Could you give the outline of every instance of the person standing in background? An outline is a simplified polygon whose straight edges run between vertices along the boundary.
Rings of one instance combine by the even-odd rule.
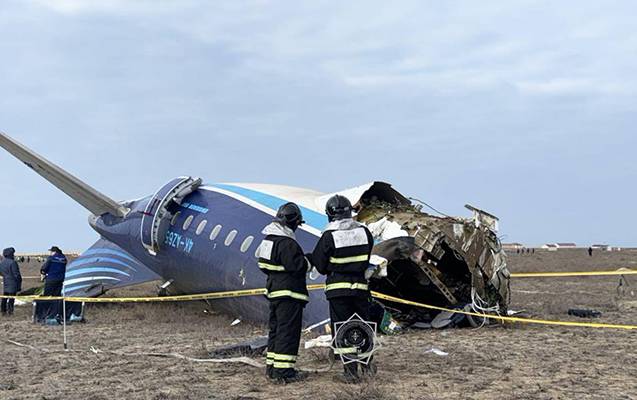
[[[3,255],[4,259],[0,262],[0,274],[3,278],[3,294],[9,296],[14,296],[21,291],[22,279],[18,265],[14,258],[15,249],[11,247],[3,250]],[[12,315],[14,311],[14,304],[15,300],[13,299],[2,298],[0,305],[0,310],[3,315]]]
[[[43,276],[45,281],[44,296],[61,296],[62,289],[65,276],[67,262],[67,258],[57,246],[53,246],[49,250],[52,254],[47,259],[41,268],[41,273]]]
[[[66,272],[67,259],[58,246],[52,246],[49,250],[51,254],[42,266],[40,270],[43,282],[45,282],[43,296],[48,296],[57,297],[61,296]],[[61,300],[44,300],[36,302],[36,320],[40,322],[59,317],[61,313]]]

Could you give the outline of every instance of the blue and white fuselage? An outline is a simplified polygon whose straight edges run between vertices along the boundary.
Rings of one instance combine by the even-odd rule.
[[[153,254],[143,246],[140,231],[141,220],[152,196],[129,203],[130,212],[125,218],[117,218],[107,215],[91,219],[91,225],[107,240],[120,248],[102,248],[102,258],[97,268],[95,262],[85,263],[85,257],[100,254],[100,248],[90,250],[69,266],[64,293],[72,295],[100,284],[103,288],[123,286],[126,282],[140,283],[129,278],[143,265],[166,281],[172,281],[170,287],[171,293],[201,293],[259,288],[265,287],[265,276],[257,266],[255,253],[264,235],[260,232],[272,219],[280,205],[292,201],[300,206],[305,222],[296,232],[296,239],[305,252],[311,252],[328,221],[325,213],[319,211],[322,193],[288,186],[248,184],[204,184],[183,199],[175,212],[168,229],[162,236],[161,250]],[[247,319],[266,322],[268,301],[262,296],[247,297],[215,300],[215,306],[228,313]],[[305,326],[328,319],[328,306],[323,291],[310,291],[310,301],[303,312]],[[314,271],[308,274],[308,284],[322,283],[325,279]]]
[[[92,213],[88,222],[101,236],[97,242],[67,267],[64,290],[66,296],[98,296],[111,289],[157,280],[162,280],[170,293],[185,294],[264,288],[266,277],[257,267],[255,253],[263,237],[262,229],[271,222],[278,208],[286,202],[294,202],[301,208],[305,222],[296,232],[296,239],[305,252],[311,252],[328,221],[324,211],[325,204],[330,196],[311,190],[286,186],[262,184],[214,184],[202,185],[200,179],[181,177],[171,180],[152,195],[141,199],[120,203],[105,195],[0,131],[0,146]],[[222,310],[249,320],[265,322],[267,318],[267,300],[264,295],[216,300],[215,304]],[[355,204],[374,186],[378,195],[406,205],[409,201],[385,183],[376,182],[339,192]],[[303,316],[305,325],[315,324],[328,319],[328,305],[322,291],[312,291]],[[315,273],[308,273],[308,283],[322,283],[325,278]]]

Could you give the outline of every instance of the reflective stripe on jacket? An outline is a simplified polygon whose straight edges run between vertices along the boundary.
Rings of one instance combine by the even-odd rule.
[[[258,260],[257,264],[261,271],[267,275],[266,290],[266,297],[271,300],[282,299],[292,299],[308,303],[309,299],[306,283],[306,276],[308,265],[300,245],[296,242],[293,232],[289,229],[282,226],[278,222],[273,222],[262,231],[266,234],[257,251]]]
[[[350,219],[332,222],[323,234],[316,246],[311,256],[313,264],[321,274],[327,275],[325,292],[327,299],[345,296],[369,296],[369,288],[364,274],[369,265],[369,260],[373,245],[373,236],[365,226]]]

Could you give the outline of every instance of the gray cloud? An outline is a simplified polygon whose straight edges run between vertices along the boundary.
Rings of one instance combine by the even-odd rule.
[[[258,181],[290,184],[331,191],[379,178],[394,182],[400,190],[426,199],[449,212],[462,213],[465,200],[501,215],[505,234],[513,240],[535,243],[554,240],[599,241],[632,244],[624,223],[635,190],[626,184],[637,177],[633,154],[636,99],[637,39],[632,19],[636,7],[630,2],[419,2],[288,2],[112,1],[36,0],[29,2],[7,1],[0,17],[0,50],[8,61],[0,65],[0,127],[118,199],[131,198],[149,193],[170,177],[185,174],[200,175],[211,181]],[[23,247],[43,247],[50,242],[45,223],[66,225],[61,235],[74,247],[87,246],[93,239],[80,209],[8,156],[0,156],[0,184],[16,193],[0,203],[2,209],[20,207],[30,218],[7,216],[5,223],[22,227],[15,240]],[[600,217],[591,221],[591,209]]]

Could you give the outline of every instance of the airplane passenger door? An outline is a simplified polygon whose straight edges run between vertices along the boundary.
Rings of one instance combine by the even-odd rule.
[[[183,177],[179,177],[170,181],[159,189],[149,201],[143,215],[141,225],[141,242],[151,255],[155,255],[160,249],[162,233],[166,228],[172,215],[168,210],[171,205],[176,204],[181,204],[182,200],[198,188],[202,182],[201,178]]]

